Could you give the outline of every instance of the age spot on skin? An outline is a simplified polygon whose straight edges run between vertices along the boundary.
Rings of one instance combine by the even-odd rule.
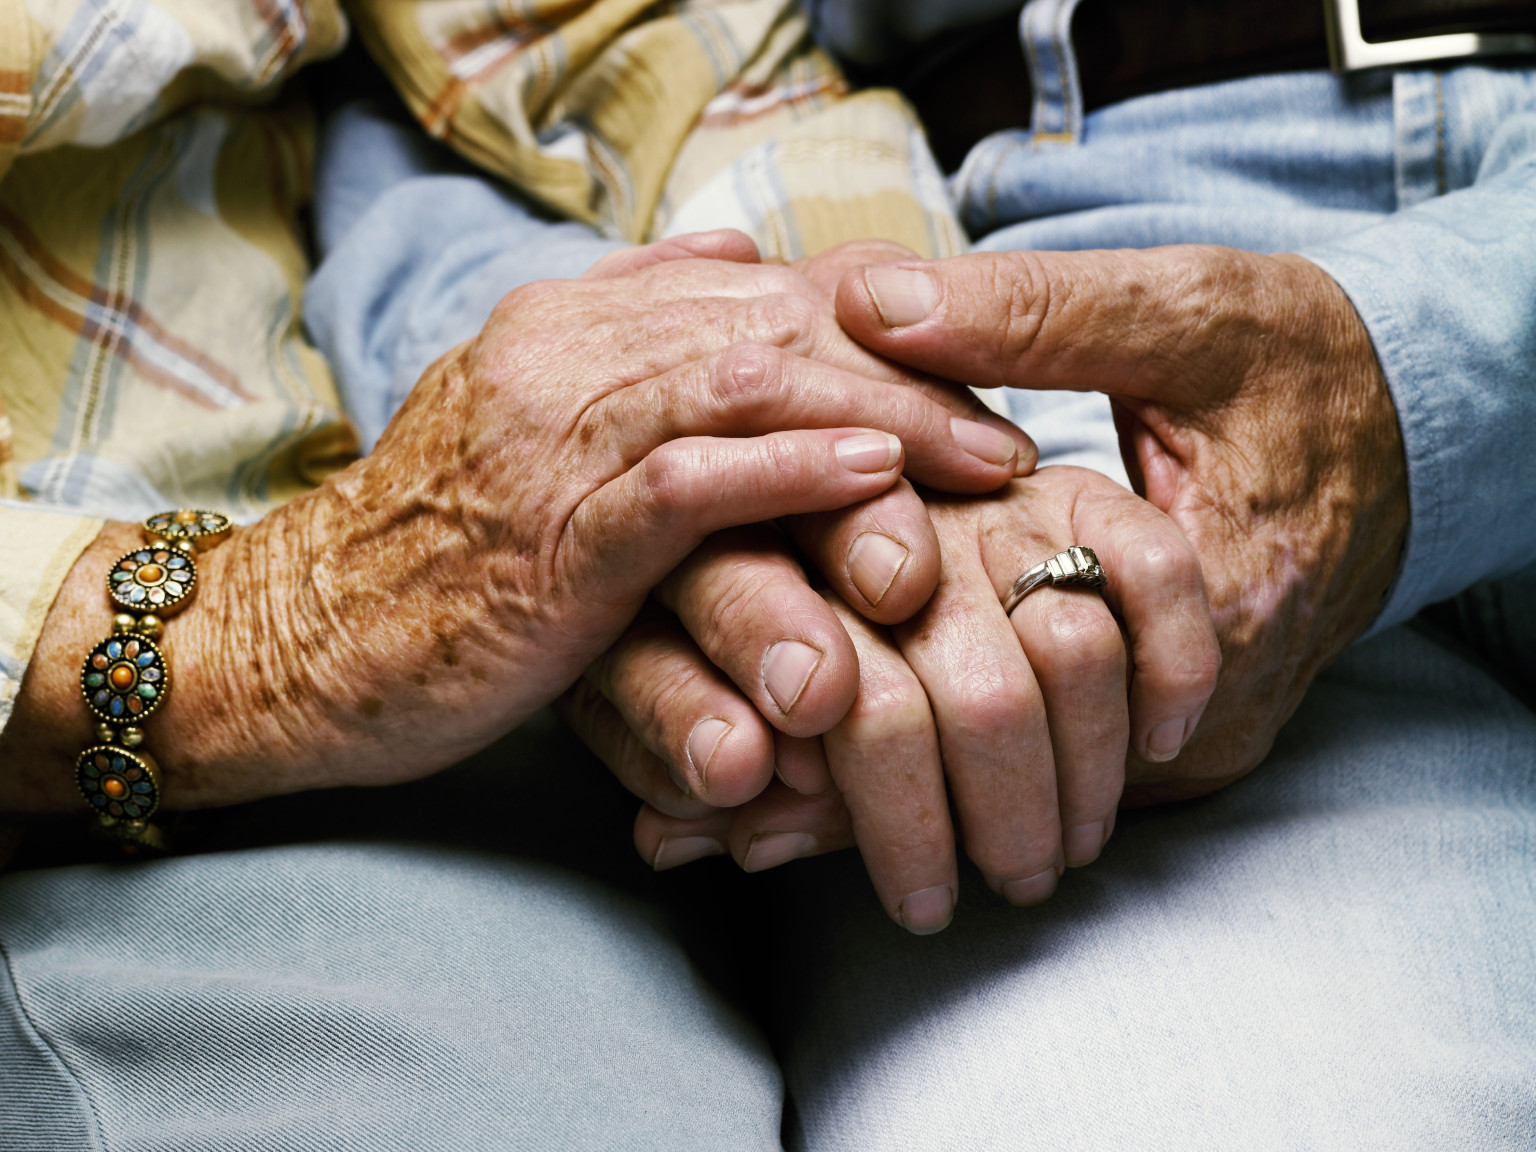
[[[368,698],[362,702],[359,709],[362,714],[370,719],[378,717],[382,713],[384,706],[382,699],[376,698]]]

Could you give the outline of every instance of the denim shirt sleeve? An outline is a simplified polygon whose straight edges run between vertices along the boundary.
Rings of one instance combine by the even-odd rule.
[[[1411,518],[1406,549],[1397,578],[1372,631],[1406,620],[1424,606],[1447,598],[1475,583],[1505,575],[1536,560],[1536,114],[1507,121],[1492,141],[1473,185],[1398,213],[1382,224],[1301,253],[1334,277],[1351,299],[1370,332],[1397,408],[1407,459]]]

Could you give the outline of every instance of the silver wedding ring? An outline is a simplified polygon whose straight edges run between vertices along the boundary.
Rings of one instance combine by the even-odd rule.
[[[1075,586],[1101,589],[1108,583],[1104,571],[1092,549],[1082,546],[1074,545],[1031,568],[1018,577],[1002,599],[1005,614],[1010,614],[1029,593],[1043,586]]]

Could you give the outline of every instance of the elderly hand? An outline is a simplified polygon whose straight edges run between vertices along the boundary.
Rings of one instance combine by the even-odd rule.
[[[1019,468],[1019,447],[1006,433],[961,421],[915,388],[856,375],[836,362],[901,376],[845,339],[824,303],[812,308],[799,274],[738,259],[693,259],[742,246],[729,235],[662,246],[660,263],[643,249],[586,280],[528,285],[505,298],[477,339],[447,354],[428,371],[370,456],[206,555],[198,604],[168,627],[165,644],[178,680],[150,734],[163,765],[168,806],[202,806],[333,784],[383,784],[421,776],[474,752],[554,698],[626,629],[654,585],[716,529],[860,503],[892,488],[906,463],[962,491],[996,488]],[[45,765],[50,774],[11,792],[21,808],[66,807],[70,802],[54,764],[68,761],[90,738],[75,683],[79,658],[110,619],[100,604],[101,551],[127,550],[135,532],[115,525],[80,563],[50,617],[6,738],[7,760]]]
[[[1194,739],[1189,738],[1196,715],[1168,724],[1128,767],[1128,797],[1145,801],[1200,794],[1255,767],[1319,670],[1369,625],[1394,577],[1407,525],[1406,471],[1395,411],[1364,325],[1339,287],[1314,264],[1295,256],[1266,257],[1217,247],[1179,247],[1144,251],[978,254],[941,261],[877,265],[847,274],[837,290],[838,316],[848,332],[884,357],[975,385],[1103,391],[1114,399],[1128,465],[1140,491],[1179,525],[1199,555],[1222,647],[1221,681]]]
[[[714,805],[737,805],[758,794],[777,771],[787,779],[808,771],[815,780],[820,749],[804,738],[818,736],[848,712],[858,690],[859,668],[854,645],[835,613],[811,586],[778,527],[759,525],[717,535],[688,560],[688,578],[663,580],[654,605],[560,702],[563,716],[594,745],[598,730],[622,737],[625,753],[603,744],[609,765],[634,794],[674,816],[698,816]],[[831,293],[845,269],[867,260],[911,255],[895,244],[870,242],[843,246],[791,269],[778,268],[760,280],[766,288],[794,292],[806,326],[797,336],[811,356],[828,357],[873,380],[895,380],[934,399],[947,416],[952,437],[991,466],[977,471],[955,470],[909,442],[906,475],[955,493],[994,490],[999,472],[1026,474],[1035,464],[1034,445],[1007,422],[988,412],[967,390],[894,369],[845,339],[832,314]],[[877,622],[903,621],[929,599],[939,577],[938,541],[920,498],[905,480],[876,497],[823,516],[817,531],[800,533],[801,543],[836,594]],[[603,277],[686,257],[709,238],[688,237],[610,255],[587,275]],[[672,614],[708,642],[718,664],[704,659]],[[742,251],[715,250],[722,258],[754,260],[756,252],[747,241]],[[690,273],[681,264],[673,269],[682,285]],[[662,754],[645,751],[641,731]],[[732,679],[746,695],[726,690]],[[924,437],[945,440],[939,428]]]
[[[1075,468],[1045,468],[991,498],[926,497],[943,554],[936,594],[912,619],[886,631],[828,594],[857,649],[860,678],[854,705],[819,742],[780,740],[780,784],[738,809],[694,814],[651,804],[636,819],[636,848],[659,868],[728,849],[748,871],[857,843],[890,917],[916,933],[947,925],[958,893],[952,803],[965,849],[996,892],[1018,904],[1032,904],[1050,895],[1064,866],[1091,862],[1111,832],[1130,738],[1141,748],[1168,720],[1198,715],[1215,684],[1219,656],[1194,554],[1168,517],[1101,475]],[[583,713],[580,726],[590,745],[623,775],[625,761],[667,760],[704,718],[730,716],[733,726],[750,723],[751,711],[707,665],[729,668],[754,637],[718,605],[736,603],[757,578],[765,552],[733,548],[691,556],[661,587],[703,649],[658,617],[605,655],[595,674],[619,709]],[[1009,618],[999,600],[1020,573],[1075,542],[1095,547],[1111,582],[1103,593],[1049,586],[1027,596]],[[813,554],[826,528],[822,517],[800,517],[794,534]]]

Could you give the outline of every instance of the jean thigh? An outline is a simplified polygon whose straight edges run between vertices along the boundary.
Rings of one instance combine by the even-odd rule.
[[[1536,1122],[1536,718],[1480,670],[1425,635],[1399,627],[1353,649],[1312,690],[1260,769],[1212,798],[1125,815],[1099,862],[1069,874],[1047,905],[1021,911],[1001,904],[972,876],[951,929],[931,938],[911,938],[884,920],[854,859],[815,860],[783,880],[780,1043],[789,1097],[789,1146],[807,1149],[1409,1149],[1530,1148]]]
[[[767,1043],[720,976],[732,952],[704,947],[735,922],[718,908],[725,869],[654,878],[627,842],[633,802],[545,716],[462,768],[418,785],[290,798],[207,815],[182,831],[190,854],[146,864],[36,867],[0,878],[0,1144],[4,1152],[331,1149],[778,1149],[782,1080]]]

